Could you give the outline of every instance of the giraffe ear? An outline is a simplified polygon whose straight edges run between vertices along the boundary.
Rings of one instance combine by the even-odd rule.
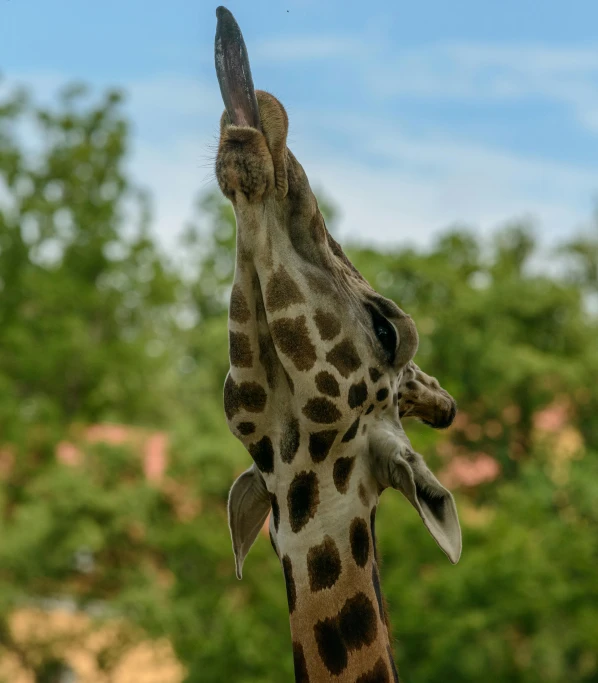
[[[270,500],[265,483],[261,475],[254,465],[238,477],[231,488],[228,501],[228,519],[235,558],[237,579],[241,579],[244,560],[264,523],[271,509]]]
[[[422,456],[414,451],[404,431],[397,425],[384,421],[378,425],[370,434],[370,453],[373,459],[374,473],[380,484],[386,487],[390,486],[402,492],[417,511],[429,532],[453,564],[457,563],[461,555],[462,543],[461,533],[455,501],[451,493],[444,488],[428,468]]]

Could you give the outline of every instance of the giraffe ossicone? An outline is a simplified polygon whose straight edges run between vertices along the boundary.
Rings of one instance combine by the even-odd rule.
[[[458,561],[461,551],[461,534],[453,496],[436,480],[421,456],[413,451],[400,420],[410,416],[434,427],[447,427],[455,417],[456,403],[444,389],[413,362],[419,339],[413,320],[394,303],[378,294],[361,276],[328,231],[303,169],[286,145],[288,119],[282,104],[269,93],[254,90],[246,48],[238,25],[229,11],[219,6],[215,51],[216,69],[225,107],[221,120],[216,175],[221,190],[232,203],[237,221],[236,264],[229,311],[229,371],[224,388],[224,407],[230,430],[246,447],[254,462],[234,483],[229,494],[229,522],[239,579],[244,560],[269,513],[270,539],[281,563],[287,591],[296,682],[383,683],[398,679],[392,655],[388,621],[380,587],[374,523],[380,492],[391,487],[401,491],[415,508],[430,533],[452,562]]]

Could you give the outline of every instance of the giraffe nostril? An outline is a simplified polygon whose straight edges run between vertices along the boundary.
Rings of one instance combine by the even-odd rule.
[[[453,422],[456,416],[457,410],[457,404],[455,400],[451,398],[450,401],[450,407],[446,422],[445,427],[449,427]]]
[[[454,399],[450,398],[449,404],[445,409],[441,409],[435,413],[433,422],[424,422],[437,429],[444,429],[449,427],[453,423],[457,410],[457,405]]]

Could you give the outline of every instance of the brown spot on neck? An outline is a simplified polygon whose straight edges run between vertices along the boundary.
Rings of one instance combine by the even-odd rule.
[[[305,300],[299,288],[283,266],[281,266],[271,277],[266,288],[266,309],[270,312],[274,312],[283,310],[294,304],[303,303]]]
[[[280,522],[280,511],[277,498],[274,493],[270,493],[270,498],[272,514],[273,524],[274,522],[275,531],[278,531]]]
[[[295,678],[295,683],[310,683],[310,679],[308,674],[307,665],[302,645],[300,643],[293,641],[293,655]]]
[[[359,426],[360,420],[359,416],[352,424],[343,437],[342,440],[343,443],[346,443],[354,439],[357,433]]]
[[[333,402],[323,397],[317,397],[308,400],[302,410],[303,414],[315,423],[324,424],[331,424],[337,421],[341,418],[341,413]]]
[[[320,658],[329,672],[336,676],[340,675],[346,668],[348,663],[348,654],[347,649],[341,634],[337,619],[333,618],[327,618],[318,621],[314,627],[314,634]]]
[[[236,367],[251,368],[253,364],[253,359],[250,341],[248,335],[242,333],[238,333],[231,330],[229,333],[229,352],[230,364]]]
[[[305,317],[302,315],[295,319],[288,318],[284,318],[273,321],[271,325],[272,336],[277,347],[284,355],[288,356],[298,370],[310,370],[316,362],[316,350],[310,339]]]
[[[352,471],[355,464],[355,457],[340,457],[335,462],[333,468],[333,479],[335,486],[340,493],[344,494],[347,492]]]
[[[280,366],[274,345],[269,332],[261,332],[258,334],[259,360],[263,368],[266,375],[266,380],[269,388],[274,390],[276,383],[276,376],[278,367]]]
[[[327,361],[336,368],[343,377],[348,378],[350,374],[360,368],[362,363],[354,344],[351,340],[345,339],[336,345],[326,356]]]
[[[358,650],[367,645],[370,645],[377,636],[378,622],[371,600],[363,592],[359,592],[353,597],[348,599],[345,603],[339,614],[339,619],[340,627],[344,642],[349,650]]]
[[[384,388],[379,389],[376,394],[376,398],[378,401],[382,401],[386,399],[388,396],[389,391],[387,387],[382,387]]]
[[[315,592],[331,588],[337,582],[342,570],[342,565],[339,551],[332,537],[327,535],[321,544],[310,548],[307,555],[307,566],[310,585],[310,591]]]
[[[290,525],[293,532],[298,533],[315,515],[320,501],[319,492],[318,479],[316,473],[312,471],[304,471],[295,475],[289,487],[287,498]]]
[[[350,527],[350,539],[352,555],[355,562],[358,566],[363,568],[367,563],[369,556],[370,539],[367,522],[361,518],[354,518]]]
[[[288,420],[288,421],[280,443],[280,451],[281,459],[286,463],[291,463],[293,460],[299,448],[300,442],[300,437],[299,422],[295,417]]]
[[[262,386],[255,382],[243,382],[238,385],[229,374],[227,377],[224,388],[224,405],[226,416],[230,420],[242,409],[249,412],[258,413],[263,411],[266,404],[267,396],[265,391]]]
[[[245,436],[250,435],[255,432],[256,428],[254,422],[244,421],[246,422],[241,422],[236,426],[240,434]]]
[[[311,433],[309,437],[309,452],[314,463],[319,463],[326,459],[327,456],[338,433],[338,430],[323,430],[323,431]]]
[[[246,323],[250,318],[250,311],[246,300],[242,292],[239,284],[234,284],[231,293],[229,311],[229,316],[231,320],[240,323]]]
[[[317,389],[322,393],[332,397],[340,397],[340,388],[337,379],[330,373],[326,371],[320,371],[316,376],[315,381]]]
[[[314,316],[314,320],[318,329],[321,339],[325,341],[334,339],[341,332],[341,324],[338,318],[334,314],[317,309]]]
[[[367,385],[364,379],[361,382],[354,384],[349,388],[348,397],[348,403],[351,409],[359,407],[367,400],[368,394]]]
[[[293,576],[292,562],[288,555],[283,555],[282,562],[283,570],[287,592],[287,596],[289,611],[290,615],[294,612],[296,605],[296,600],[297,598],[295,582]]]
[[[374,383],[378,381],[382,376],[382,374],[379,369],[374,367],[370,367],[369,370],[369,374],[371,379]]]
[[[379,658],[373,668],[369,671],[363,674],[356,679],[355,683],[390,683],[388,667],[383,658]]]
[[[268,474],[274,472],[274,453],[271,440],[268,436],[264,436],[261,440],[249,446],[249,452],[261,472]]]

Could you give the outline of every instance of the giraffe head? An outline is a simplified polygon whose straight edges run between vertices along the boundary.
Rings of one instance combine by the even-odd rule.
[[[359,273],[327,230],[304,170],[286,145],[288,117],[281,103],[269,93],[254,90],[246,49],[238,26],[228,9],[217,9],[216,68],[224,102],[215,172],[221,189],[233,205],[237,224],[237,258],[229,312],[229,351],[231,368],[224,387],[224,404],[229,427],[252,455],[255,464],[235,481],[229,499],[229,519],[239,578],[246,555],[269,512],[272,543],[283,564],[292,613],[296,581],[309,585],[313,594],[322,599],[337,582],[357,585],[357,573],[373,562],[373,526],[371,522],[380,491],[389,486],[400,490],[414,506],[428,529],[453,563],[459,559],[461,536],[453,498],[431,473],[420,456],[414,452],[401,426],[401,416],[415,417],[434,427],[447,427],[457,411],[453,398],[412,362],[419,342],[415,324],[394,302],[378,294]],[[304,600],[303,616],[312,609],[314,621],[321,612],[323,602]]]

